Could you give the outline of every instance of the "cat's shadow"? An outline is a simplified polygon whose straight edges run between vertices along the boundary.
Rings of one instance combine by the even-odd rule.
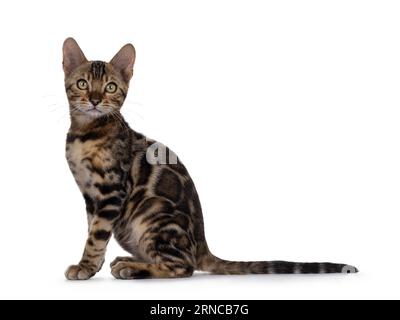
[[[199,272],[196,272],[193,276],[184,278],[148,279],[122,280],[110,276],[101,276],[95,277],[87,281],[71,281],[64,279],[65,282],[74,284],[93,283],[130,283],[134,282],[139,284],[164,284],[182,282],[212,281],[215,282],[219,281],[226,282],[224,281],[253,282],[261,282],[259,281],[268,282],[295,282],[304,280],[306,277],[309,281],[311,279],[319,279],[323,278],[326,279],[331,278],[338,280],[342,278],[347,278],[339,274],[326,274],[322,275],[318,274],[306,274],[298,275],[294,274],[280,275],[267,275],[263,274],[245,275],[217,275]]]

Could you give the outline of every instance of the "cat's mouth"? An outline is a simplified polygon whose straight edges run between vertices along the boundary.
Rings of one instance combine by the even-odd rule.
[[[100,110],[95,107],[93,107],[89,109],[86,112],[86,113],[94,116],[98,116],[103,114]]]

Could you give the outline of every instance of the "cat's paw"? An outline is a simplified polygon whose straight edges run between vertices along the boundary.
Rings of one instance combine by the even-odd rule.
[[[134,270],[129,266],[129,262],[121,261],[119,261],[111,268],[111,272],[113,276],[117,279],[133,279],[133,274],[132,274]]]
[[[117,263],[111,268],[111,272],[113,276],[117,279],[122,279],[126,280],[131,279],[141,279],[150,278],[151,276],[149,271],[144,269],[140,267],[140,263],[130,262],[125,261],[121,261]]]
[[[118,261],[117,259],[117,261],[113,261],[111,268],[111,274],[117,279],[125,279],[127,278],[127,274],[123,271],[125,268],[125,271],[129,271],[129,268],[126,268],[126,262],[122,261]]]
[[[69,266],[65,273],[65,277],[69,280],[87,280],[92,277],[95,273],[87,267],[79,265],[73,265]]]
[[[122,261],[127,262],[134,262],[139,260],[133,256],[129,257],[117,257],[110,263],[110,267],[112,268],[118,263]]]

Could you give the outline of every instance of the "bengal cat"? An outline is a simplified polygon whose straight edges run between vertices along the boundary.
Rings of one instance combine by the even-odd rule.
[[[300,263],[280,261],[240,262],[227,261],[216,257],[210,252],[205,239],[201,205],[193,182],[184,166],[171,150],[131,129],[119,111],[127,95],[135,58],[135,48],[130,44],[124,45],[109,63],[101,61],[88,61],[75,40],[69,37],[63,44],[63,67],[65,74],[65,86],[69,104],[71,123],[66,142],[66,157],[71,171],[84,197],[88,221],[88,235],[83,255],[79,263],[68,268],[65,274],[68,280],[86,280],[95,275],[103,265],[107,245],[112,235],[131,256],[117,257],[111,264],[112,275],[118,279],[165,278],[188,277],[196,270],[206,271],[216,274],[276,274],[307,273],[348,273],[357,272],[356,268],[344,264],[322,263]]]

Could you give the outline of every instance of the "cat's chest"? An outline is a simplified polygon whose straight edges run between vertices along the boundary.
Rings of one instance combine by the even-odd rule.
[[[109,165],[111,158],[110,150],[101,146],[98,141],[93,141],[91,140],[83,142],[78,139],[67,144],[66,151],[66,157],[71,171],[81,191],[91,194],[94,190],[95,185],[103,182],[104,177],[99,173]]]

